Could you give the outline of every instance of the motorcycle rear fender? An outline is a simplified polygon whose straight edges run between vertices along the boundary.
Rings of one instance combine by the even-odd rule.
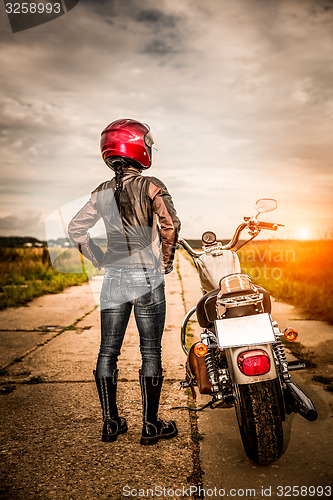
[[[208,375],[205,361],[204,357],[199,357],[195,354],[194,349],[195,346],[198,342],[192,345],[189,353],[186,366],[187,377],[191,382],[195,381],[201,394],[211,394],[211,384]]]
[[[277,370],[274,356],[271,344],[262,344],[260,345],[256,345],[246,346],[227,348],[225,349],[229,372],[233,383],[240,384],[247,384],[272,380],[278,377],[278,373]],[[238,357],[242,352],[257,350],[257,349],[264,350],[269,357],[270,361],[270,369],[267,373],[262,375],[248,376],[242,373],[238,366]]]

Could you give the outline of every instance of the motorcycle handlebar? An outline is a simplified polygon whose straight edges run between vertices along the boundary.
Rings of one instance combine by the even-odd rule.
[[[278,225],[273,223],[265,222],[259,222],[258,227],[261,229],[265,229],[272,230],[276,231],[278,227]]]
[[[180,238],[179,237],[178,244],[179,245],[181,245],[190,255],[194,257],[198,257],[204,253],[203,251],[199,252],[195,251],[184,239]]]
[[[259,221],[258,227],[261,229],[264,229],[276,231],[277,230],[279,226],[283,226],[282,224],[274,223],[265,222]]]
[[[241,233],[248,225],[247,223],[241,223],[237,228],[232,238],[229,243],[223,246],[221,246],[221,249],[225,250],[226,249],[230,249],[234,248],[238,241]],[[204,251],[196,251],[188,244],[186,240],[185,240],[181,238],[178,241],[178,245],[180,245],[193,257],[199,257],[206,252]]]
[[[238,226],[232,238],[229,243],[220,247],[221,249],[225,250],[229,249],[233,249],[237,244],[241,233],[246,227],[251,228],[251,221],[246,221]],[[178,241],[178,245],[180,245],[193,257],[200,257],[205,251],[196,251],[188,244],[186,240],[180,238]],[[264,229],[276,231],[279,226],[283,226],[282,224],[257,221],[256,226],[259,230]]]

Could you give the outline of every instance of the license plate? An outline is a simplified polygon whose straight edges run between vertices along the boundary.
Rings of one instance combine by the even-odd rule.
[[[220,347],[223,348],[244,346],[257,345],[268,343],[272,343],[276,341],[269,313],[262,313],[262,314],[217,320],[215,322],[215,326]]]

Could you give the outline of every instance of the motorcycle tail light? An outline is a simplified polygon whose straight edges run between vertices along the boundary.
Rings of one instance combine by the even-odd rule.
[[[241,372],[248,376],[261,375],[269,372],[270,368],[270,360],[267,354],[264,350],[254,350],[252,351],[248,351],[241,353],[238,357],[238,365]]]
[[[298,337],[298,333],[295,329],[291,328],[287,328],[284,332],[284,336],[286,340],[291,342],[296,341],[296,340]]]
[[[199,343],[195,345],[194,349],[194,353],[199,357],[203,357],[207,354],[208,350],[208,348],[206,344],[202,343]]]

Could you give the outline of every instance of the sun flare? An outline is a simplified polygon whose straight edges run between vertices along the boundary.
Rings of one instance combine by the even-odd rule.
[[[308,227],[301,227],[298,231],[298,239],[303,240],[307,240],[311,239],[311,229]]]

